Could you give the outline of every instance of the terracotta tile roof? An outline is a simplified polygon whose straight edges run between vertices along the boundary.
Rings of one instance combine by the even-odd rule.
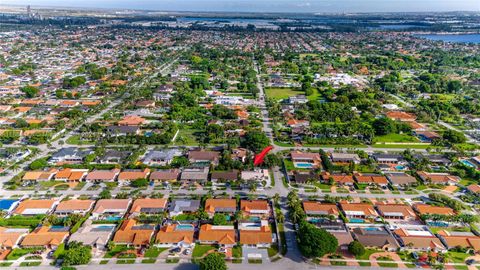
[[[476,184],[471,184],[473,185],[469,185],[467,188],[470,192],[475,193],[480,193],[480,185]]]
[[[15,214],[22,214],[25,210],[30,209],[51,209],[56,202],[55,200],[38,200],[26,199],[28,200],[21,201],[17,207],[14,211]]]
[[[114,169],[112,170],[95,170],[91,172],[86,176],[86,180],[89,181],[95,181],[93,180],[100,181],[112,181],[115,179],[116,175],[118,175],[120,171],[119,169]]]
[[[241,200],[240,205],[241,210],[246,212],[250,212],[252,210],[267,210],[269,209],[268,202],[265,200]]]
[[[322,203],[315,201],[304,201],[303,203],[303,207],[306,213],[309,214],[316,214],[318,213],[322,214],[324,213],[328,215],[333,215],[337,216],[339,214],[339,210],[335,204],[326,203]]]
[[[236,209],[236,206],[237,204],[235,199],[207,199],[205,203],[205,211],[211,213],[215,213],[216,209],[220,208],[224,209],[225,208],[231,208]]]
[[[321,160],[320,155],[319,153],[302,152],[298,151],[294,151],[290,153],[293,160],[300,159],[305,159],[309,160],[320,161]]]
[[[366,215],[368,216],[371,215],[376,216],[378,215],[372,205],[365,203],[340,203],[340,205],[343,211],[346,212],[363,212],[365,216]]]
[[[365,184],[376,183],[374,184],[384,185],[388,184],[388,181],[386,177],[381,175],[367,175],[355,174],[354,176],[356,181],[359,183]]]
[[[377,204],[377,208],[382,216],[391,216],[393,212],[395,214],[399,213],[403,215],[403,217],[407,217],[416,218],[416,215],[414,211],[409,205],[399,204]]]
[[[267,244],[271,244],[272,242],[272,234],[269,226],[263,226],[258,230],[240,230],[239,234],[240,236],[240,241],[239,239],[240,244],[246,245]]]
[[[413,114],[401,111],[390,111],[386,113],[386,116],[391,119],[395,120],[408,121],[412,121],[416,120],[416,116]]]
[[[440,239],[434,236],[429,233],[424,235],[412,235],[406,230],[402,228],[397,229],[393,231],[402,241],[404,245],[410,247],[420,249],[442,250],[446,250]]]
[[[216,243],[224,245],[232,245],[236,243],[235,235],[235,231],[233,226],[214,226],[210,224],[205,224],[200,227],[199,240],[200,241],[216,242]]]
[[[426,214],[430,214],[449,215],[453,215],[455,214],[453,209],[446,207],[437,206],[433,206],[425,204],[415,204],[414,207],[420,215]]]
[[[167,199],[163,198],[155,199],[150,198],[146,198],[144,199],[139,199],[135,200],[130,211],[130,213],[140,213],[143,207],[144,208],[160,208],[165,209],[167,205]]]
[[[123,209],[126,211],[131,201],[130,199],[100,199],[102,200],[98,200],[93,211],[95,213],[97,213],[102,214],[105,210],[112,209]]]
[[[68,210],[75,211],[73,210],[82,211],[86,211],[90,209],[93,205],[95,201],[91,200],[77,200],[72,200],[62,201],[56,206],[56,211],[70,211]]]
[[[440,183],[444,184],[450,182],[459,182],[460,178],[456,176],[448,174],[449,173],[431,173],[422,171],[418,171],[417,173],[420,178],[424,181],[430,181],[433,183]]]
[[[45,226],[41,226],[36,228],[33,232],[27,235],[21,242],[21,246],[31,247],[38,246],[57,246],[61,244],[66,238],[69,234],[68,230],[64,231],[50,231],[51,227]]]
[[[180,174],[180,170],[178,169],[171,169],[169,170],[163,170],[155,171],[150,174],[150,180],[168,181],[171,180],[177,180]]]
[[[129,219],[124,221],[116,233],[113,239],[113,242],[121,244],[132,244],[136,246],[143,245],[150,245],[150,240],[154,232],[154,226],[143,226],[139,227],[134,219]]]
[[[185,243],[190,244],[194,242],[194,230],[176,230],[177,224],[173,224],[171,225],[167,225],[162,227],[157,234],[155,242],[158,243],[177,243],[181,242]]]
[[[147,179],[150,172],[150,169],[147,168],[142,171],[134,170],[136,171],[124,171],[119,174],[118,179],[120,181],[131,181],[139,179]]]
[[[445,241],[449,248],[457,247],[458,246],[469,249],[473,249],[477,252],[480,251],[480,237],[473,234],[463,233],[455,234],[445,230],[442,230],[437,232],[437,236],[438,235]]]
[[[3,227],[0,227],[0,247],[2,248],[6,248],[10,249],[14,247],[19,241],[20,239],[28,233],[28,229],[11,229]]]
[[[121,120],[118,123],[119,125],[124,126],[136,126],[141,125],[145,123],[146,119],[143,118],[138,116],[130,115],[131,116],[126,116]]]

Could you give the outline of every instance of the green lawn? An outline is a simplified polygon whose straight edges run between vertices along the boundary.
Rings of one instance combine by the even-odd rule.
[[[360,256],[356,256],[356,259],[359,260],[369,260],[370,256],[375,253],[382,252],[381,250],[373,249],[365,249],[365,253],[364,254]]]
[[[450,254],[451,260],[455,263],[464,263],[467,257],[472,256],[466,253],[462,253],[458,252],[448,251],[449,256]]]
[[[38,266],[41,264],[41,261],[36,261],[34,262],[21,262],[19,266],[22,267]]]
[[[129,248],[127,246],[123,245],[118,245],[116,246],[115,246],[109,251],[105,254],[104,258],[111,258],[122,252],[127,251]]]
[[[84,140],[81,139],[81,135],[74,135],[70,137],[66,140],[67,145],[68,144],[76,145],[91,144],[95,142]]]
[[[417,149],[426,149],[431,147],[434,148],[429,144],[389,144],[381,143],[377,143],[372,145],[373,148],[391,148],[393,149],[398,148]]]
[[[161,248],[155,247],[151,247],[145,251],[144,257],[155,258],[157,258],[159,254],[168,249],[169,248]]]
[[[133,259],[129,259],[127,260],[117,260],[116,264],[134,264],[135,262],[135,260]]]
[[[376,136],[373,141],[376,143],[377,142],[403,142],[419,142],[419,140],[415,137],[411,135],[407,134],[395,134],[394,133],[390,134],[381,136]]]
[[[393,262],[393,261],[394,260],[389,257],[382,256],[377,258],[378,265],[381,267],[389,267],[393,268],[398,267],[397,263]],[[387,261],[385,262],[378,262],[380,261]]]
[[[242,247],[238,245],[237,245],[235,246],[234,246],[232,250],[232,254],[234,258],[238,258],[242,257]]]
[[[286,88],[272,87],[268,87],[264,89],[267,96],[267,97],[276,100],[281,100],[304,93],[303,91],[300,91],[294,88]]]
[[[215,250],[216,249],[215,246],[210,245],[206,245],[196,244],[194,248],[192,253],[192,257],[203,257],[207,252],[211,250]]]
[[[198,141],[196,139],[196,133],[200,132],[200,130],[196,129],[180,129],[180,130],[175,141],[175,144],[179,144],[188,146],[197,145],[198,145]]]
[[[31,253],[37,250],[39,250],[39,248],[14,248],[11,253],[9,253],[6,259],[9,260],[15,260],[23,256]]]
[[[140,262],[143,264],[152,264],[156,262],[156,259],[145,259]]]
[[[49,188],[56,185],[65,184],[65,182],[63,181],[40,181],[39,183],[42,188]]]

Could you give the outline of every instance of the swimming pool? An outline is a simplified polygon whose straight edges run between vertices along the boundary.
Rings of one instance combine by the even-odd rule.
[[[295,163],[295,167],[300,168],[312,168],[313,166],[313,164],[309,163]]]
[[[441,221],[427,221],[426,224],[430,226],[437,227],[448,227],[449,225],[448,223]]]
[[[327,220],[324,218],[313,218],[309,220],[311,223],[321,223]]]
[[[399,165],[395,166],[395,169],[398,170],[405,170],[406,168],[406,167],[402,165]]]
[[[175,228],[176,231],[192,231],[194,229],[193,225],[189,224],[178,224]]]
[[[366,231],[379,231],[379,229],[374,227],[368,227],[363,229]]]
[[[464,165],[468,167],[476,168],[476,167],[473,163],[468,160],[460,160],[460,162]]]
[[[121,217],[115,216],[109,216],[104,219],[107,221],[117,221],[121,219]]]
[[[363,223],[365,222],[364,219],[358,218],[353,218],[349,219],[349,222],[352,223]]]
[[[248,218],[250,219],[248,220],[253,221],[260,221],[261,220],[260,217],[257,217],[253,216]]]

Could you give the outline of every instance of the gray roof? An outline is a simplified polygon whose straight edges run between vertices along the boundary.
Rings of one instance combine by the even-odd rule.
[[[174,157],[183,155],[182,154],[182,152],[176,149],[166,149],[162,150],[152,150],[147,153],[143,161],[145,163],[149,163],[153,161],[163,160],[164,161],[173,160]]]
[[[204,167],[202,168],[185,168],[181,174],[181,180],[193,180],[204,181],[208,180],[209,168],[210,167]]]
[[[107,132],[115,134],[115,133],[126,134],[135,134],[140,128],[137,126],[110,126],[108,127],[107,128]]]
[[[51,159],[56,159],[54,160],[62,159],[66,157],[74,157],[83,158],[87,156],[89,154],[93,153],[93,150],[89,149],[83,149],[75,147],[66,147],[68,148],[63,148],[58,151],[51,156]]]
[[[356,239],[366,247],[377,247],[381,248],[385,246],[394,249],[399,247],[398,243],[392,235],[384,229],[378,228],[378,230],[367,230],[364,228],[353,228],[353,234]]]
[[[194,212],[198,210],[200,206],[200,200],[176,200],[172,202],[169,208],[169,211],[172,212],[184,212],[182,211],[190,212]]]

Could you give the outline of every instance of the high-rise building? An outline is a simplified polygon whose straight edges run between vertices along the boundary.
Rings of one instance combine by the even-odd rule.
[[[27,14],[30,18],[31,14],[31,6],[29,5],[27,5]]]

